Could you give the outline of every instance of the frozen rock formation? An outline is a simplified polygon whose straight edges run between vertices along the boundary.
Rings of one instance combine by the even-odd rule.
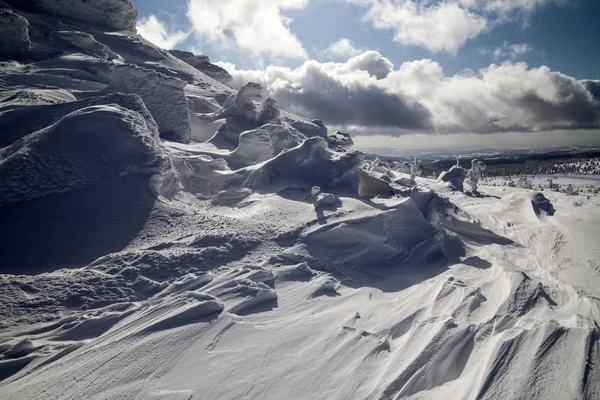
[[[275,122],[279,119],[281,112],[278,103],[273,99],[269,97],[262,102],[258,108],[256,118],[257,122],[261,125],[271,122]]]
[[[260,127],[269,133],[275,154],[279,154],[281,151],[293,148],[300,144],[305,138],[298,132],[288,126],[281,124],[267,124]]]
[[[167,165],[161,154],[157,133],[139,113],[116,106],[93,106],[80,109],[65,117],[49,127],[27,136],[8,147],[0,150],[0,179],[2,183],[0,190],[0,205],[19,202],[80,189],[97,181],[126,173],[151,174],[160,172]]]
[[[216,65],[211,63],[209,57],[204,55],[197,55],[187,51],[177,50],[169,50],[169,53],[185,62],[214,79],[224,84],[229,85],[233,79],[231,75],[224,69]]]
[[[481,177],[481,173],[486,167],[484,163],[478,160],[474,159],[471,163],[471,169],[468,170],[463,183],[463,188],[465,184],[469,187],[471,192],[477,193],[477,185]]]
[[[260,101],[262,97],[262,87],[259,83],[250,82],[241,88],[237,93],[230,95],[224,103],[222,110],[215,113],[205,115],[202,117],[208,121],[212,121],[225,118],[236,117],[241,117],[252,122],[256,121],[257,113],[257,107],[256,103]]]
[[[83,53],[97,57],[105,60],[109,58],[117,58],[117,55],[111,51],[108,47],[100,43],[89,33],[78,31],[57,31],[55,36],[66,44],[71,48],[74,48]]]
[[[320,186],[314,186],[311,190],[311,195],[313,198],[315,208],[320,208],[332,206],[336,206],[339,201],[335,195],[331,193],[322,192]]]
[[[380,196],[388,197],[394,194],[394,193],[389,183],[376,176],[372,173],[360,168],[358,170],[359,183],[358,186],[358,192],[359,196],[367,198],[371,198],[375,197]]]
[[[417,157],[414,157],[414,161],[412,165],[411,166],[411,181],[415,182],[414,181],[416,176],[421,176],[422,172],[420,165],[421,160]]]
[[[406,174],[411,174],[411,169],[412,165],[410,163],[406,162],[402,162],[399,168],[398,167],[399,172]]]
[[[531,189],[533,188],[532,184],[530,180],[523,176],[519,178],[516,183],[516,187],[522,188],[525,189]]]
[[[313,120],[309,121],[303,120],[295,120],[291,122],[291,126],[300,132],[307,137],[318,137],[327,138],[327,129],[321,120]]]
[[[191,126],[184,89],[186,85],[183,81],[165,75],[152,70],[141,68],[131,65],[116,65],[111,84],[103,91],[107,93],[113,92],[134,93],[140,96],[157,123],[161,137],[183,143],[189,143],[191,139]]]
[[[349,149],[353,147],[354,143],[350,135],[350,134],[339,131],[336,132],[327,136],[327,140],[330,148],[339,150],[341,151]]]
[[[322,188],[343,187],[355,189],[357,184],[356,169],[362,157],[359,153],[353,152],[338,154],[328,150],[326,140],[319,138],[308,138],[300,145],[282,153],[266,162],[259,168],[251,172],[245,183],[246,187],[257,190],[272,190],[273,186],[286,187],[292,184],[306,185],[308,187],[318,186]]]
[[[87,107],[101,105],[115,104],[136,112],[143,116],[149,129],[153,132],[158,132],[158,128],[154,120],[145,106],[143,101],[138,95],[130,94],[115,93],[104,96],[90,98],[85,100],[61,103],[62,104],[38,105],[24,107],[0,114],[0,146],[5,146],[13,143],[22,137],[55,123],[67,115],[77,110]],[[31,118],[32,113],[37,118]]]
[[[438,180],[449,183],[455,188],[461,191],[463,190],[463,182],[464,182],[468,172],[467,170],[457,165],[453,165],[448,171],[443,172],[439,175]]]
[[[549,199],[547,199],[542,193],[538,192],[532,196],[531,201],[532,206],[535,213],[537,216],[544,214],[551,216],[555,214],[555,210]]]
[[[244,166],[250,165],[259,162],[266,161],[274,156],[274,148],[269,133],[263,129],[256,129],[254,130],[246,131],[239,135],[239,144],[236,150],[232,154],[232,158],[238,163],[240,163]]]
[[[0,9],[0,60],[4,60],[23,57],[28,53],[31,47],[31,41],[29,35],[29,22],[24,17],[9,9]]]
[[[5,0],[6,3],[19,10],[32,11],[84,22],[103,28],[111,29],[115,31],[126,30],[136,32],[136,27],[137,11],[133,6],[129,0],[63,0],[59,1],[55,0]]]

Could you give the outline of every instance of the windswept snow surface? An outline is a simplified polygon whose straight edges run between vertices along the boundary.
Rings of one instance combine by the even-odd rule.
[[[81,18],[80,11],[95,5],[127,7],[128,1],[67,1],[79,4],[64,22],[49,1],[35,2],[56,16],[43,15],[33,6],[20,9],[18,0],[9,2],[35,32],[31,57],[0,63],[0,399],[600,399],[598,332],[600,319],[600,199],[596,196],[597,176],[554,178],[554,184],[571,185],[569,193],[553,190],[546,179],[532,179],[530,189],[482,179],[475,195],[460,192],[464,169],[437,180],[419,177],[415,167],[394,171],[381,160],[365,161],[346,133],[330,133],[320,120],[308,121],[281,110],[273,99],[262,99],[261,87],[253,83],[238,93],[130,32],[105,32],[86,27],[85,21],[109,21],[104,14]],[[12,16],[17,28],[26,24]],[[34,41],[53,36],[55,42]]]

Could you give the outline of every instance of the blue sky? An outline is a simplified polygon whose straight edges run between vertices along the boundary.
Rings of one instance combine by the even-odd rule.
[[[507,41],[511,43],[525,43],[532,47],[530,51],[517,57],[531,66],[549,65],[552,69],[580,79],[600,79],[600,54],[598,43],[600,36],[600,0],[580,0],[567,5],[551,4],[537,8],[526,16],[504,23],[469,40],[454,55],[447,52],[433,52],[423,47],[393,42],[391,29],[374,29],[363,18],[364,7],[339,0],[312,0],[302,9],[282,10],[282,15],[291,18],[289,29],[305,47],[311,59],[322,60],[330,59],[322,53],[331,43],[344,38],[351,40],[357,48],[377,50],[397,65],[414,59],[429,58],[439,62],[447,74],[453,74],[467,68],[475,70],[501,60],[482,50],[492,51]],[[212,59],[234,63],[241,68],[254,68],[265,62],[291,66],[298,66],[303,61],[296,59],[272,59],[268,56],[254,57],[237,49],[224,49],[192,34],[175,47],[186,49],[193,49],[209,55]],[[192,30],[192,25],[186,15],[187,0],[174,0],[167,2],[159,0],[133,0],[141,18],[154,15],[165,24],[168,32],[179,31],[187,32]]]
[[[352,132],[361,147],[434,146],[492,145],[498,147],[531,147],[585,144],[600,145],[600,54],[598,50],[600,1],[596,0],[174,0],[167,2],[155,0],[132,0],[139,12],[138,33],[161,47],[182,49],[205,54],[232,74],[237,88],[249,81],[260,82],[265,88],[266,94],[274,98],[286,109],[305,117],[323,119],[330,128]]]

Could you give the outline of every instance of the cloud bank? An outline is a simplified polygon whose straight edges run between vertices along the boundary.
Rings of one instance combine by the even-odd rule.
[[[367,51],[342,63],[330,62],[322,63],[312,60],[295,69],[282,67],[270,66],[263,70],[248,71],[238,70],[231,64],[222,64],[233,76],[235,85],[240,86],[249,81],[261,82],[272,97],[281,103],[283,108],[306,117],[323,119],[327,123],[365,134],[399,135],[418,132],[429,133],[484,133],[587,129],[600,128],[600,104],[590,90],[598,90],[595,81],[583,82],[545,67],[531,68],[523,62],[507,61],[501,64],[493,64],[476,72],[446,76],[438,63],[428,59],[406,62],[397,68],[386,58],[374,51]]]

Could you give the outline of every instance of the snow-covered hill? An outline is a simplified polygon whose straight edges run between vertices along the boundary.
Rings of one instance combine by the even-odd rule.
[[[275,100],[263,97],[261,85],[250,83],[237,91],[227,86],[228,76],[204,58],[161,50],[134,33],[136,12],[128,1],[112,0],[26,1],[1,1],[0,84],[0,398],[5,399],[400,399],[600,399],[598,332],[600,296],[599,236],[600,202],[589,190],[578,194],[544,190],[543,194],[524,188],[480,182],[479,195],[466,194],[452,186],[456,177],[473,179],[472,171],[455,170],[446,181],[418,177],[418,161],[397,171],[379,160],[365,161],[345,133],[330,133],[321,121],[303,119],[280,109]],[[590,186],[589,176],[571,185]]]

